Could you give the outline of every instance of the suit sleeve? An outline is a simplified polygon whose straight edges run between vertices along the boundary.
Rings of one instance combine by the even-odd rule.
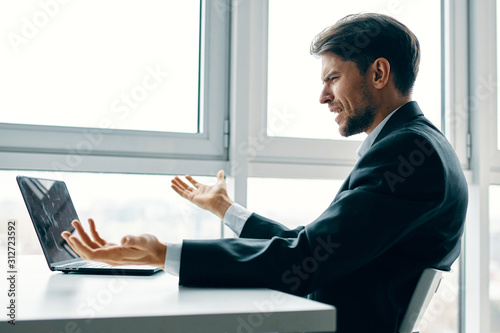
[[[289,238],[296,238],[299,234],[304,228],[303,226],[294,229],[290,229],[283,225],[277,222],[259,215],[260,214],[253,213],[246,222],[239,237],[242,238],[270,239],[274,237]]]
[[[254,213],[242,230],[242,238],[204,241],[196,240],[184,241],[182,250],[179,283],[185,285],[212,286],[265,287],[300,295],[305,295],[336,279],[346,275],[365,265],[388,250],[404,237],[427,222],[437,211],[444,195],[445,174],[442,163],[432,143],[417,133],[410,132],[401,134],[396,138],[386,138],[377,143],[358,163],[348,179],[345,187],[321,216],[306,227],[290,230]]]

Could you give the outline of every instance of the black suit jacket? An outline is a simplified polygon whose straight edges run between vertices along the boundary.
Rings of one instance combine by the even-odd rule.
[[[311,298],[338,307],[338,333],[369,332],[396,332],[422,270],[427,267],[431,267],[448,270],[459,254],[468,197],[466,181],[456,154],[447,140],[422,114],[416,102],[410,102],[401,107],[388,121],[367,153],[359,160],[330,205],[316,220],[306,226],[291,230],[280,224],[255,214],[251,215],[238,239],[183,241],[179,283],[185,285],[216,286],[267,287]]]

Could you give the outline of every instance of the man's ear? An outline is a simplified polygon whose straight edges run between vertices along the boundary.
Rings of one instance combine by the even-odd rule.
[[[372,82],[373,86],[377,89],[381,89],[387,85],[389,81],[390,73],[390,64],[387,59],[381,57],[377,59],[372,63],[371,67],[373,75],[372,77],[373,81]]]

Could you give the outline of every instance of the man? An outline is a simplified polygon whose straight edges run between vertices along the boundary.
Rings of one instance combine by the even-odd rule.
[[[338,312],[338,332],[396,332],[420,275],[425,268],[449,269],[459,254],[467,203],[467,185],[457,157],[448,141],[423,115],[415,101],[411,101],[411,91],[418,72],[420,53],[418,40],[408,28],[390,17],[377,14],[360,14],[346,17],[319,34],[312,43],[311,52],[322,59],[321,78],[324,84],[320,99],[336,116],[340,132],[345,137],[365,131],[368,135],[358,150],[358,161],[331,204],[320,217],[308,225],[292,230],[234,204],[227,194],[223,171],[217,173],[217,184],[208,187],[187,176],[191,186],[176,177],[172,182],[173,189],[183,197],[222,218],[240,238],[234,239],[185,241],[180,245],[160,243],[154,236],[126,236],[120,245],[108,244],[98,236],[93,220],[89,220],[93,241],[83,230],[79,221],[73,221],[82,239],[64,233],[65,239],[82,257],[112,263],[140,263],[157,265],[179,276],[179,283],[184,285],[266,287],[304,296],[337,306]]]

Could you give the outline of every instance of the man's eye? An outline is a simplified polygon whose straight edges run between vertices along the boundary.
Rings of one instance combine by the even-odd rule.
[[[323,84],[326,83],[331,82],[339,78],[340,77],[328,77],[330,78],[326,78],[323,83]]]

